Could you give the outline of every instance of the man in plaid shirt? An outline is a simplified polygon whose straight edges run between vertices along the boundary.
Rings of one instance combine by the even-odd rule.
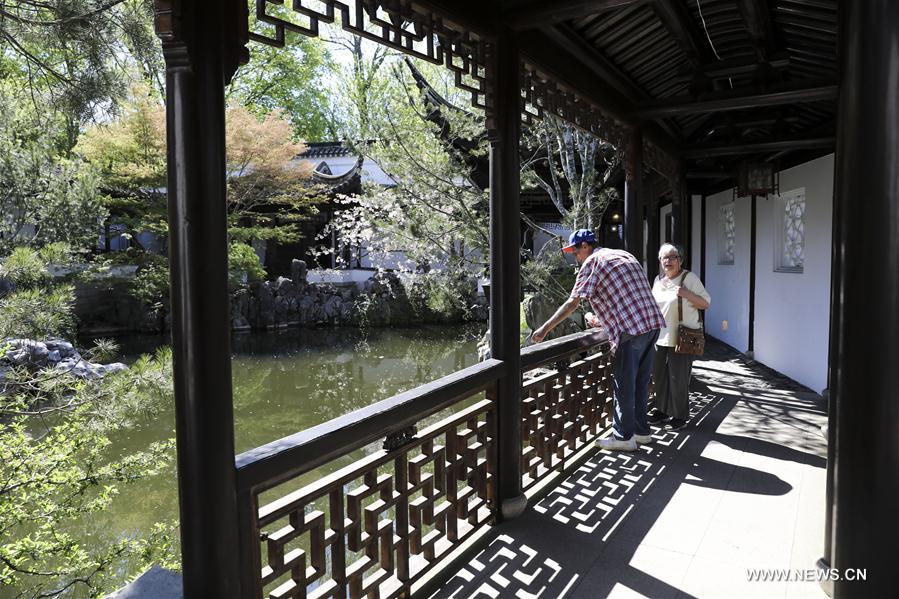
[[[534,332],[533,340],[539,343],[554,328],[576,310],[582,297],[588,300],[594,312],[587,315],[587,325],[601,327],[607,332],[614,354],[614,417],[612,438],[598,440],[598,445],[604,449],[628,451],[636,450],[639,443],[650,443],[651,433],[647,419],[648,390],[655,345],[660,329],[665,328],[665,321],[655,301],[641,264],[628,252],[599,247],[593,232],[583,228],[571,234],[568,245],[562,251],[573,253],[581,266],[570,297],[547,322]]]

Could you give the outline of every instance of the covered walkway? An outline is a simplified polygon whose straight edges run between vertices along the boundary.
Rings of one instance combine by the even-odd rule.
[[[633,454],[585,449],[585,458],[577,468],[545,486],[540,498],[531,497],[525,515],[491,529],[480,543],[483,548],[434,594],[438,597],[796,597],[826,597],[817,582],[796,580],[796,570],[808,570],[811,578],[824,538],[826,438],[821,430],[827,418],[821,398],[790,380],[749,361],[721,343],[711,343],[704,360],[695,362],[689,427],[675,433],[654,428],[653,442]],[[750,569],[790,570],[793,580],[761,582],[748,580]]]

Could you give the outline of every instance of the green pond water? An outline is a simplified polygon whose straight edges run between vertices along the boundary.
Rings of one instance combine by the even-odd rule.
[[[476,363],[477,355],[476,345],[483,332],[483,325],[458,327],[422,327],[411,329],[372,330],[364,334],[354,329],[294,329],[286,331],[235,335],[232,340],[232,370],[236,449],[239,453],[329,420]],[[176,520],[178,516],[177,485],[173,459],[172,467],[162,474],[120,487],[120,493],[108,509],[92,516],[90,522],[80,523],[78,534],[87,545],[144,536],[156,522]],[[111,436],[114,449],[126,453],[144,448],[153,441],[175,437],[175,417],[173,405],[157,416]],[[163,337],[120,338],[124,362],[167,342]],[[297,487],[379,448],[374,444],[305,476],[289,487]]]

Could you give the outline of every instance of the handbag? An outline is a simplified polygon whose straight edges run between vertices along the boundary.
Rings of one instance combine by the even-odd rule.
[[[704,352],[705,341],[704,332],[704,315],[702,310],[699,310],[700,322],[700,328],[694,329],[686,326],[681,323],[683,319],[683,299],[678,295],[678,319],[679,321],[677,339],[675,347],[675,353],[698,356],[702,356]],[[681,280],[682,284],[688,271],[685,271]]]

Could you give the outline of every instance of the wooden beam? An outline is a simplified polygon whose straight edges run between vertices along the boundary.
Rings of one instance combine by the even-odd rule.
[[[835,147],[835,137],[819,137],[817,138],[801,138],[764,142],[741,144],[734,144],[687,148],[679,154],[683,159],[696,159],[745,154],[750,154],[788,150],[830,148]]]
[[[633,83],[622,71],[603,56],[592,46],[585,41],[574,29],[567,25],[560,25],[553,27],[546,27],[542,31],[563,49],[580,58],[585,65],[590,68],[595,75],[613,87],[630,101],[636,102],[650,98],[647,94]]]
[[[757,58],[728,60],[707,64],[699,67],[698,71],[710,79],[721,79],[740,75],[751,74],[761,64],[766,64],[774,69],[785,69],[790,67],[790,57],[786,54],[778,54],[769,60],[761,62]],[[695,72],[683,72],[675,80],[682,83],[690,83],[695,76]]]
[[[642,125],[644,136],[656,145],[670,154],[677,155],[681,144],[654,122],[642,123],[629,111],[633,104],[626,96],[597,76],[591,76],[591,70],[583,61],[583,57],[572,54],[559,46],[545,32],[535,30],[520,37],[519,42],[522,56],[559,84],[581,95],[601,109],[605,114],[628,126]]]
[[[543,0],[538,0],[523,6],[511,9],[503,16],[504,24],[515,30],[523,30],[539,28],[569,20],[591,15],[607,10],[645,3],[652,0],[557,0],[550,2]]]
[[[657,15],[679,45],[686,56],[687,60],[695,67],[711,63],[716,59],[713,55],[704,37],[700,33],[685,3],[680,0],[655,0],[653,8]]]
[[[775,50],[774,37],[775,35],[766,0],[737,0],[737,4],[755,48],[758,59],[767,62]]]
[[[632,114],[637,119],[653,119],[685,114],[730,111],[796,103],[837,100],[838,94],[838,86],[834,84],[807,87],[802,87],[766,93],[756,93],[754,89],[744,90],[742,94],[713,99],[697,100],[690,98],[673,98],[640,106]]]

